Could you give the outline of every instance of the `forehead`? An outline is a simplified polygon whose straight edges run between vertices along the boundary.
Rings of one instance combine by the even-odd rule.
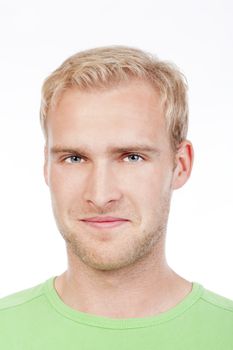
[[[47,127],[49,141],[53,143],[70,142],[77,140],[81,142],[95,145],[99,142],[120,143],[127,140],[132,141],[146,140],[151,139],[151,141],[160,138],[167,138],[162,102],[159,93],[148,83],[140,81],[133,81],[113,87],[99,90],[81,91],[75,88],[70,89],[64,92],[56,106],[48,112]]]

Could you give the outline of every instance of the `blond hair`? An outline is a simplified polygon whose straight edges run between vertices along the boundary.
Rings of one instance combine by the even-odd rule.
[[[187,84],[184,76],[174,64],[160,60],[151,54],[135,48],[123,46],[109,46],[96,48],[80,52],[70,57],[45,80],[42,89],[42,94],[40,114],[40,118],[41,124],[45,137],[47,137],[46,126],[46,119],[49,109],[55,106],[64,91],[70,88],[75,87],[84,90],[108,88],[117,84],[137,78],[151,83],[160,94],[164,105],[164,114],[172,147],[175,151],[179,145],[187,137],[188,121]]]

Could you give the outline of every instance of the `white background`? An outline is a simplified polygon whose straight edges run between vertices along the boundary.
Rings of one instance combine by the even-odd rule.
[[[40,90],[44,78],[68,57],[78,51],[97,46],[120,44],[141,48],[151,52],[163,59],[175,62],[186,75],[189,85],[190,114],[189,139],[194,143],[195,159],[192,176],[184,187],[174,193],[168,229],[167,246],[167,259],[172,268],[187,279],[201,283],[207,288],[233,299],[232,267],[233,263],[233,102],[232,94],[233,78],[233,4],[230,0],[161,1],[149,0],[138,1],[134,0],[64,1],[7,1],[0,0],[0,132],[0,211],[1,215],[0,246],[0,297],[42,282],[51,276],[62,273],[66,268],[66,255],[64,243],[56,227],[50,205],[49,191],[43,180],[43,138],[39,123]]]

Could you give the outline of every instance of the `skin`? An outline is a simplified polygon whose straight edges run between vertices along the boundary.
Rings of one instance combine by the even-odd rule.
[[[124,318],[153,316],[168,310],[185,298],[192,288],[192,284],[177,274],[168,266],[165,255],[165,245],[166,229],[172,192],[184,185],[190,175],[193,161],[193,145],[187,140],[183,141],[175,155],[172,150],[167,132],[162,105],[158,93],[148,83],[140,81],[132,81],[107,89],[101,90],[83,91],[73,88],[65,91],[56,106],[49,110],[46,123],[48,137],[45,148],[45,159],[44,172],[45,180],[50,189],[53,211],[58,228],[66,242],[68,261],[68,269],[55,279],[55,287],[60,298],[70,307],[79,311],[112,318]],[[96,216],[113,216],[130,220],[118,227],[101,229],[91,227],[79,220]],[[139,142],[155,148],[155,152],[138,151],[135,145]],[[128,151],[116,153],[113,148],[128,147]]]

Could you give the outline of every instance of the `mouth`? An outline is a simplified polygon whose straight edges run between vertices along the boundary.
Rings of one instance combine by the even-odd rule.
[[[96,218],[92,218],[81,220],[83,222],[90,227],[99,228],[97,229],[112,228],[117,227],[127,223],[129,220],[121,218],[105,217],[94,217]]]

